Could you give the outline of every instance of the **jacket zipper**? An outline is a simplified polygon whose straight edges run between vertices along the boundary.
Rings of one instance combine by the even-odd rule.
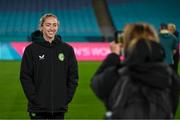
[[[51,54],[51,107],[52,111],[51,109],[52,117],[54,113],[54,103],[53,100],[54,102],[53,96],[54,98],[53,93],[53,86],[54,88],[53,83],[53,76],[54,70],[53,57],[53,50],[52,43],[50,44]]]

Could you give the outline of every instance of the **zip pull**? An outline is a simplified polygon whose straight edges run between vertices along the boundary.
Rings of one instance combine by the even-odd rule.
[[[52,43],[53,42],[49,43],[49,46],[52,47]]]

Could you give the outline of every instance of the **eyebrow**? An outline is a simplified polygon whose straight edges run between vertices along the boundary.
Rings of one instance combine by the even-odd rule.
[[[47,24],[59,24],[57,23],[44,23]]]

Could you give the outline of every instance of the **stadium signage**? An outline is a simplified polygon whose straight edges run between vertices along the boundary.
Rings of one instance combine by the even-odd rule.
[[[76,42],[69,42],[71,43],[67,43],[69,44],[74,48],[75,54],[77,58],[78,61],[100,61],[104,59],[107,55],[108,54],[110,53],[109,44],[109,43],[90,42],[82,42],[84,43]],[[12,49],[13,47],[17,54],[18,54],[22,57],[25,47],[31,43],[28,42],[13,42],[11,43]],[[16,59],[15,57],[14,59]]]

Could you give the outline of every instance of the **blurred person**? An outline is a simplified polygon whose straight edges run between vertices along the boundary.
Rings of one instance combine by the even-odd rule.
[[[168,31],[174,35],[178,38],[179,38],[179,33],[176,29],[176,25],[172,23],[169,23],[168,26]]]
[[[178,43],[180,43],[179,40],[179,33],[176,29],[176,25],[171,23],[169,23],[168,26],[168,31],[174,35],[175,35],[178,40]],[[174,53],[173,58],[174,62],[173,67],[178,74],[178,70],[179,56],[179,47],[178,47],[175,54]]]
[[[28,100],[28,111],[31,119],[64,119],[64,113],[68,110],[68,105],[71,101],[74,95],[78,80],[78,72],[77,61],[74,52],[73,48],[69,45],[62,41],[60,36],[56,34],[59,27],[59,23],[58,19],[55,15],[51,14],[45,14],[40,18],[39,29],[31,34],[32,39],[32,43],[28,46],[25,49],[22,59],[20,73],[20,80],[25,94]]]
[[[102,63],[92,78],[91,85],[93,92],[103,101],[105,105],[107,110],[106,115],[106,119],[110,118],[111,119],[148,119],[150,118],[163,119],[173,118],[177,109],[178,98],[178,94],[180,83],[180,79],[167,64],[163,62],[165,54],[161,45],[160,45],[158,36],[156,32],[153,27],[148,24],[143,23],[127,24],[124,29],[124,49],[126,58],[123,64],[119,60],[119,52],[122,48],[119,43],[112,42],[110,46],[112,53],[108,55],[106,59]],[[116,100],[113,99],[113,94],[117,94]]]
[[[160,39],[160,42],[163,47],[165,51],[165,62],[167,63],[176,71],[173,66],[174,64],[173,55],[176,54],[178,47],[178,41],[176,37],[168,31],[168,27],[167,24],[163,23],[160,25],[160,31],[159,35]]]

